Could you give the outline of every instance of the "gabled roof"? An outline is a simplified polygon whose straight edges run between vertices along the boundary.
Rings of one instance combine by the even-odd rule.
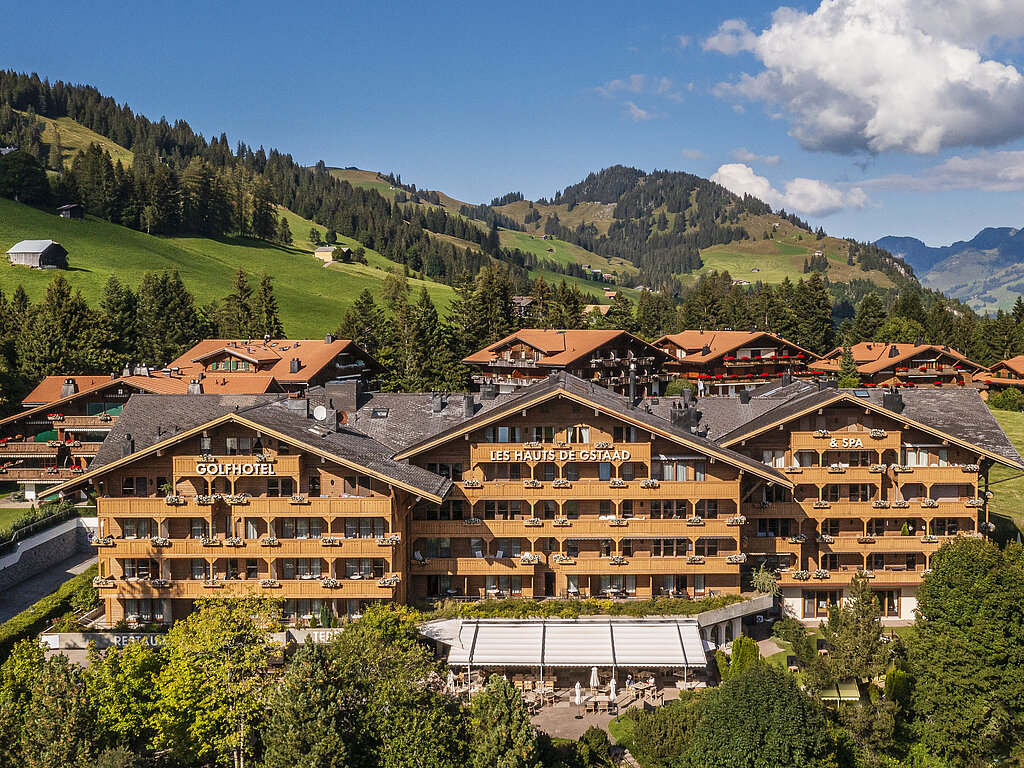
[[[873,342],[861,342],[851,347],[851,351],[860,373],[871,374],[893,367],[899,366],[913,358],[931,354],[935,356],[946,355],[977,370],[987,370],[984,366],[972,361],[963,354],[945,345]],[[839,363],[843,353],[843,347],[837,347],[828,353],[818,366],[824,370],[830,370]]]
[[[881,404],[882,392],[862,390],[864,397],[856,396],[852,390],[826,389],[805,394],[784,401],[775,407],[723,434],[719,439],[724,446],[731,446],[819,409],[845,403],[879,413],[943,440],[949,440],[1002,464],[1024,470],[1024,463],[982,401],[976,390],[930,389],[912,394],[901,392],[905,408],[900,414],[886,408]]]
[[[22,401],[22,405],[29,406],[51,403],[59,399],[61,390],[66,380],[73,379],[78,392],[88,391],[101,384],[107,383],[111,381],[110,375],[102,375],[90,376],[86,375],[72,376],[63,376],[56,375],[45,377]]]
[[[788,487],[794,486],[791,480],[773,468],[674,425],[669,421],[634,406],[626,399],[605,388],[562,371],[551,375],[547,379],[520,390],[499,405],[438,433],[398,453],[395,458],[401,460],[417,455],[471,431],[490,424],[517,412],[536,406],[550,399],[565,397],[605,413],[622,421],[645,429],[770,481]]]
[[[259,340],[245,339],[204,339],[167,366],[180,368],[183,376],[196,377],[203,361],[213,356],[228,354],[260,364],[263,369],[260,373],[271,375],[279,382],[293,384],[302,384],[324,372],[340,354],[348,353],[364,361],[370,370],[377,372],[385,370],[381,364],[352,340],[326,338],[293,340],[283,339]],[[290,361],[295,358],[299,359],[299,371],[293,374],[290,369]],[[237,372],[224,372],[227,377],[242,375]]]
[[[343,427],[336,431],[316,427],[317,423],[288,410],[285,398],[263,395],[240,396],[198,395],[186,397],[170,395],[139,395],[131,398],[86,473],[53,489],[53,493],[62,493],[75,488],[97,475],[161,450],[207,429],[232,422],[272,435],[298,448],[347,466],[351,466],[417,495],[440,502],[450,487],[450,480],[418,467],[393,460],[389,449],[366,435]],[[130,434],[135,451],[123,457],[121,448]]]
[[[487,347],[465,358],[464,363],[486,363],[496,357],[503,349],[518,343],[526,344],[543,354],[543,358],[537,362],[539,366],[561,367],[569,365],[610,343],[623,339],[644,348],[646,354],[668,360],[668,354],[625,331],[617,330],[565,330],[543,329],[522,329]]]
[[[23,240],[14,245],[8,250],[7,254],[24,253],[41,253],[53,245],[64,250],[60,244],[52,240]]]
[[[999,361],[990,367],[990,370],[994,371],[998,369],[1005,368],[1020,376],[1024,376],[1024,355],[1017,355],[1017,356]]]
[[[762,339],[768,339],[775,343],[791,347],[799,352],[809,361],[817,360],[818,356],[775,334],[764,331],[716,331],[686,330],[679,333],[663,336],[653,343],[659,347],[667,341],[687,351],[687,357],[675,360],[696,363],[703,363],[731,353],[742,347],[755,343]],[[710,350],[706,354],[703,350],[705,346]]]

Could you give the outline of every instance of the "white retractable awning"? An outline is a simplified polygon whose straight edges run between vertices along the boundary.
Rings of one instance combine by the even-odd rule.
[[[636,667],[701,668],[707,666],[707,656],[697,622],[691,619],[634,619],[618,617],[588,617],[583,619],[471,619],[434,622],[424,627],[424,634],[450,646],[448,661],[450,665],[565,667]]]

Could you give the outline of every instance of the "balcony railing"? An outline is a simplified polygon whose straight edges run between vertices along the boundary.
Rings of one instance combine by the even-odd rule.
[[[162,497],[129,497],[101,498],[97,500],[98,512],[101,516],[110,515],[162,518],[173,517],[207,517],[215,511],[221,514],[230,507],[238,517],[322,517],[328,519],[344,516],[391,516],[392,502],[390,498],[373,496],[361,497],[347,497],[309,498],[300,504],[292,503],[288,497],[251,497],[245,505],[233,505],[222,499],[212,504],[198,504],[193,497],[183,497],[183,503],[170,504]]]
[[[612,500],[689,499],[693,500],[710,499],[736,499],[739,490],[737,481],[715,481],[691,482],[659,481],[657,487],[643,487],[641,480],[624,481],[623,487],[612,487],[611,481],[589,480],[570,481],[570,487],[555,487],[552,481],[541,481],[541,487],[526,487],[523,481],[483,481],[480,488],[467,487],[461,482],[454,483],[470,501],[497,500],[520,500],[524,501],[559,500]]]
[[[171,580],[168,586],[157,586],[150,580],[140,580],[112,579],[113,586],[100,586],[99,590],[101,597],[138,598],[214,598],[262,595],[279,598],[316,597],[327,599],[336,598],[359,598],[390,599],[394,593],[394,587],[380,586],[376,577],[356,580],[339,578],[335,587],[325,587],[322,579],[300,580],[275,580],[278,586],[264,587],[261,579],[207,581],[201,580]]]
[[[317,557],[328,559],[351,557],[368,557],[392,559],[393,551],[391,545],[379,543],[376,538],[357,538],[347,539],[339,535],[318,538],[295,539],[279,538],[273,547],[262,543],[261,539],[242,539],[240,545],[230,545],[227,539],[216,538],[211,540],[217,544],[204,544],[203,540],[190,538],[170,539],[168,544],[157,546],[150,538],[130,539],[115,538],[113,547],[103,548],[103,555],[115,557],[139,557],[246,558]],[[337,544],[324,544],[324,538],[337,540]]]
[[[591,517],[558,520],[542,519],[537,523],[528,524],[529,518],[513,520],[482,520],[477,524],[468,524],[464,521],[413,521],[411,531],[413,536],[505,538],[518,537],[529,539],[554,538],[561,540],[586,538],[597,539],[678,538],[694,538],[711,535],[738,538],[741,527],[727,523],[727,515],[712,519],[704,519],[700,525],[689,524],[685,518],[667,519],[655,519],[635,517],[602,519]]]

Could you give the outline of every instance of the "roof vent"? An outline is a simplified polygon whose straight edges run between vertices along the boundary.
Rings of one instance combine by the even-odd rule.
[[[472,418],[475,412],[475,404],[474,395],[471,393],[465,393],[463,403],[463,414],[465,418]]]
[[[132,375],[132,371],[129,365],[127,364],[126,364],[122,371],[121,375],[125,377],[127,377]]]
[[[750,391],[745,389],[744,389],[739,392],[739,399],[742,404],[748,404],[751,398]]]
[[[300,368],[300,362],[299,358],[291,358],[289,365],[289,373],[294,374],[299,372]]]
[[[895,344],[891,345],[888,353],[888,357],[891,358],[898,357],[899,353],[898,347]]]
[[[923,346],[925,345],[925,341],[921,338],[917,338],[916,340],[915,338],[915,346]]]
[[[903,393],[894,387],[887,390],[883,393],[883,402],[882,404],[884,408],[898,414],[902,412],[904,408]]]
[[[333,335],[331,334],[326,334],[324,338],[324,342],[327,346],[328,345],[332,344],[335,340]]]
[[[492,384],[484,384],[480,386],[480,398],[482,402],[496,399],[496,387]]]
[[[76,381],[72,378],[66,378],[63,383],[61,388],[60,397],[63,398],[69,397],[77,393]]]
[[[431,409],[432,413],[437,414],[444,410],[446,403],[446,398],[444,393],[440,392],[433,392],[431,396]]]
[[[710,346],[705,344],[702,348],[701,353],[701,354],[706,355],[710,354],[711,352]]]
[[[201,382],[197,379],[192,379],[189,383],[187,390],[187,394],[192,395],[198,395],[203,394],[203,387]]]

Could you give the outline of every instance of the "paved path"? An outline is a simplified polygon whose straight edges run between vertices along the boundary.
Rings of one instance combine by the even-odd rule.
[[[44,597],[52,593],[73,576],[81,573],[98,559],[92,551],[75,555],[54,565],[37,575],[0,593],[0,623],[5,622]]]
[[[574,705],[568,706],[563,705],[547,706],[531,718],[531,722],[540,730],[552,737],[572,739],[579,739],[587,729],[593,726],[599,727],[607,731],[609,724],[614,716],[602,713],[595,714],[583,712],[583,708],[578,708]],[[578,714],[582,714],[581,718],[577,719]]]
[[[757,642],[757,644],[762,658],[768,658],[785,650],[777,644],[771,639],[766,639]]]

